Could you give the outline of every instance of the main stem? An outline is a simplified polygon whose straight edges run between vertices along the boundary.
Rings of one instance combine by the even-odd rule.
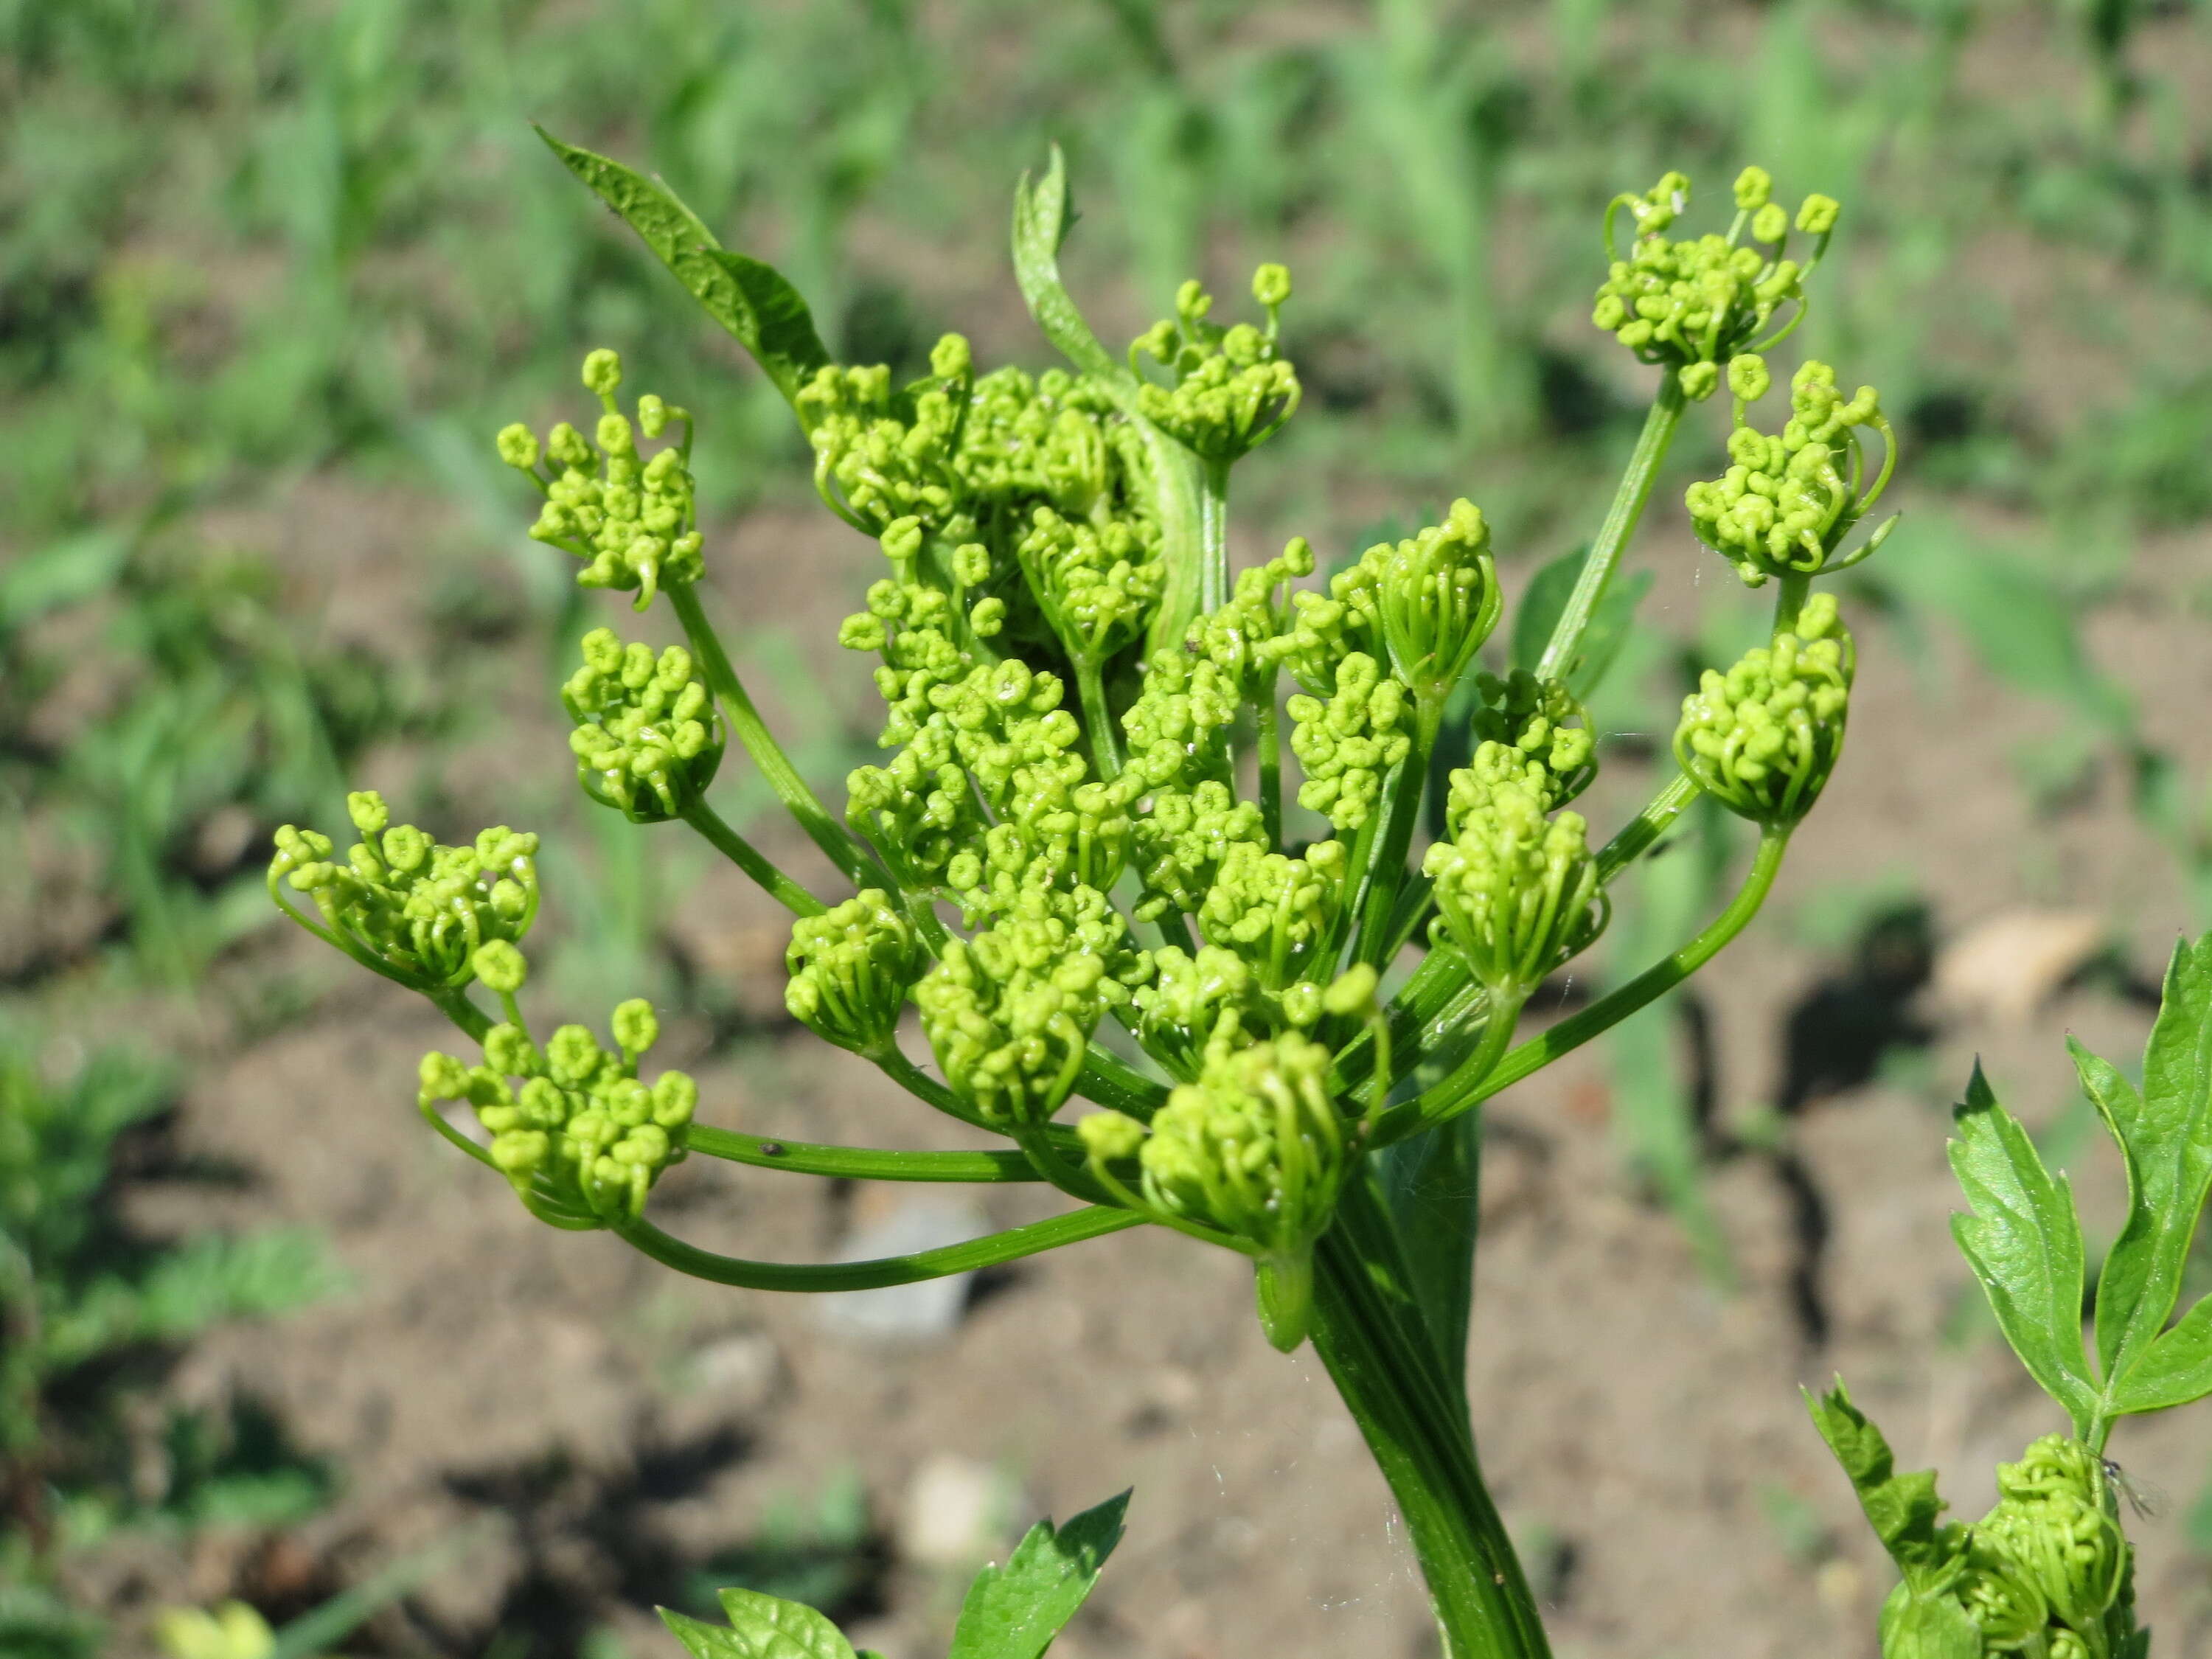
[[[1572,668],[1581,639],[1600,603],[1638,521],[1686,403],[1678,375],[1670,368],[1663,372],[1660,387],[1607,515],[1586,557],[1575,586],[1535,670],[1540,678],[1564,678]]]
[[[1312,1340],[1392,1491],[1421,1562],[1448,1659],[1548,1659],[1550,1650],[1531,1594],[1501,1518],[1486,1488],[1466,1418],[1463,1395],[1448,1380],[1411,1291],[1411,1277],[1370,1176],[1346,1184],[1333,1226],[1318,1244]]]

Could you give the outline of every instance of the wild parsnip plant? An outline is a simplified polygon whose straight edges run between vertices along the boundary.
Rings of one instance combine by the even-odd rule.
[[[1504,611],[1489,521],[1472,501],[1327,578],[1305,540],[1232,575],[1225,528],[1232,468],[1296,414],[1302,387],[1282,331],[1291,276],[1265,264],[1237,321],[1194,280],[1122,356],[1101,345],[1060,279],[1056,256],[1069,218],[1061,160],[1017,192],[1012,258],[1029,308],[1069,368],[978,370],[959,336],[940,340],[919,380],[831,362],[796,290],[767,264],[724,248],[670,191],[614,161],[547,141],[759,362],[808,437],[823,504],[879,544],[886,564],[839,639],[876,661],[886,762],[853,772],[839,813],[797,772],[761,719],[702,601],[708,561],[690,467],[697,416],[649,393],[626,405],[615,353],[585,359],[594,422],[500,433],[498,452],[543,498],[532,537],[580,562],[579,581],[672,607],[689,644],[658,651],[599,629],[563,690],[582,787],[638,823],[684,819],[793,913],[787,1004],[799,1022],[880,1067],[926,1104],[1010,1143],[1000,1151],[930,1153],[766,1140],[698,1122],[692,1080],[646,1066],[659,1027],[642,1000],[614,1009],[607,1036],[568,1024],[540,1039],[521,1006],[538,890],[535,837],[499,826],[448,847],[354,794],[355,845],[288,826],[270,872],[270,892],[304,927],[447,1012],[478,1054],[425,1057],[419,1106],[430,1124],[556,1227],[607,1230],[678,1272],[756,1290],[852,1290],[964,1271],[1149,1223],[1251,1260],[1260,1323],[1278,1348],[1315,1343],[1406,1515],[1450,1655],[1534,1656],[1548,1651],[1533,1599],[1481,1476],[1462,1385],[1476,1216],[1467,1201],[1482,1102],[1625,1020],[1708,963],[1756,914],[1841,753],[1855,661],[1851,636],[1819,577],[1865,558],[1894,451],[1876,393],[1806,362],[1775,420],[1765,354],[1797,327],[1839,210],[1824,196],[1785,207],[1762,169],[1744,169],[1723,230],[1676,236],[1691,188],[1678,173],[1608,207],[1594,320],[1658,374],[1650,417],[1571,591],[1553,586],[1534,671],[1486,673],[1480,653]],[[1691,524],[1776,606],[1770,641],[1704,678],[1681,709],[1674,781],[1604,842],[1572,807],[1601,759],[1570,680],[1686,407],[1727,391],[1731,466],[1688,493]],[[790,1174],[908,1181],[1048,1182],[1076,1201],[1066,1213],[952,1248],[864,1263],[788,1265],[715,1255],[670,1237],[645,1213],[658,1176],[694,1152]],[[1727,904],[1690,938],[1574,1015],[1516,1042],[1531,996],[1604,931],[1609,886],[1704,793],[1757,827],[1757,848]],[[717,815],[707,794],[732,736],[843,881],[822,896],[780,869]],[[1469,761],[1438,782],[1443,833],[1419,849],[1437,746],[1450,719],[1471,720]],[[925,1073],[901,1041],[909,1003],[939,1073]],[[450,1103],[473,1110],[487,1146],[447,1120]]]

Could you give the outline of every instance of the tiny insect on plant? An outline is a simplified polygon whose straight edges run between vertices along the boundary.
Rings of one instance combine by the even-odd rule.
[[[648,392],[626,406],[615,352],[585,358],[594,422],[501,431],[497,451],[541,498],[532,538],[580,561],[579,582],[672,609],[686,643],[658,650],[599,629],[562,691],[582,788],[635,823],[684,821],[793,913],[786,1006],[813,1033],[871,1061],[925,1104],[1008,1143],[992,1152],[927,1152],[763,1141],[699,1121],[700,1091],[682,1072],[641,1074],[660,1027],[646,1000],[621,1003],[607,1035],[565,1024],[540,1041],[522,1006],[539,890],[537,837],[501,826],[444,846],[366,791],[349,798],[356,844],[287,826],[269,890],[302,927],[445,1012],[479,1054],[424,1058],[419,1104],[428,1123],[556,1228],[607,1231],[677,1272],[752,1290],[839,1291],[954,1273],[1150,1224],[1249,1260],[1260,1326],[1277,1348],[1314,1345],[1391,1486],[1417,1550],[1448,1654],[1529,1659],[1549,1651],[1534,1595],[1482,1477],[1464,1389],[1481,1103],[1646,1008],[1713,959],[1754,917],[1840,756],[1857,657],[1833,594],[1812,584],[1876,552],[1895,520],[1869,526],[1896,458],[1880,398],[1812,361],[1796,369],[1775,430],[1754,412],[1778,388],[1765,357],[1802,323],[1840,209],[1819,194],[1785,208],[1763,169],[1744,168],[1717,228],[1679,236],[1691,185],[1677,173],[1606,208],[1594,322],[1656,374],[1649,416],[1591,544],[1528,641],[1534,665],[1491,674],[1480,654],[1504,613],[1489,519],[1469,500],[1319,583],[1308,542],[1232,573],[1226,536],[1232,469],[1296,416],[1304,392],[1283,329],[1291,274],[1261,265],[1249,320],[1224,323],[1199,282],[1119,356],[1099,342],[1059,274],[1070,214],[1060,155],[1016,192],[1012,263],[1030,313],[1068,368],[978,370],[964,337],[945,336],[916,379],[832,362],[797,290],[768,264],[728,248],[659,183],[549,137],[548,145],[755,358],[806,436],[823,504],[880,546],[885,566],[838,639],[876,662],[887,763],[856,769],[835,812],[769,731],[704,601],[709,561],[691,467],[700,414]],[[1686,496],[1692,527],[1775,605],[1767,641],[1700,678],[1674,733],[1677,775],[1605,842],[1572,806],[1601,763],[1576,678],[1628,614],[1606,599],[1685,414],[1726,390],[1730,465]],[[661,1172],[693,1153],[794,1175],[1050,1183],[1075,1207],[974,1242],[880,1261],[797,1264],[718,1255],[671,1236],[645,1213]],[[1756,848],[1723,904],[1601,997],[1525,1038],[1521,1017],[1538,988],[1604,933],[1610,886],[1704,797],[1757,828]],[[708,802],[732,738],[845,885],[823,896],[780,867]],[[752,1653],[798,1620],[808,1653],[844,1651],[820,1617],[733,1595],[732,1635],[678,1626],[699,1653]],[[448,1122],[443,1103],[473,1109],[488,1147]],[[902,1045],[911,1006],[938,1075]],[[977,1659],[1042,1650],[976,1642]]]

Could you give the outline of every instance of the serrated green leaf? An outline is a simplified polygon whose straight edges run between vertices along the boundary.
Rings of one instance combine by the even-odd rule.
[[[2160,1010],[2146,1047],[2143,1087],[2139,1093],[2111,1066],[2069,1041],[2083,1086],[2121,1148],[2128,1167],[2130,1212],[2106,1261],[2097,1300],[2097,1338],[2108,1390],[2116,1400],[2134,1395],[2131,1370],[2148,1357],[2176,1304],[2191,1241],[2212,1183],[2212,936],[2177,946],[2166,971]]]
[[[2212,1295],[2200,1299],[2179,1322],[2153,1340],[2125,1373],[2116,1378],[2110,1389],[2110,1413],[2118,1415],[2154,1412],[2191,1402],[2212,1394]]]
[[[1934,1470],[1896,1474],[1891,1449],[1879,1429],[1853,1404],[1840,1377],[1829,1393],[1817,1397],[1807,1389],[1804,1395],[1814,1423],[1851,1483],[1878,1540],[1911,1583],[1930,1583],[1956,1553],[1959,1540],[1942,1526],[1939,1517],[1947,1506],[1936,1492]]]
[[[715,320],[743,344],[789,403],[816,369],[830,361],[803,299],[781,275],[763,261],[723,249],[702,221],[665,186],[607,158],[559,141],[540,127],[538,134],[568,168],[629,225]]]
[[[1997,1103],[1978,1063],[1965,1102],[1955,1111],[1958,1135],[1950,1144],[1950,1162],[1974,1213],[1953,1216],[1954,1237],[1982,1284],[2007,1340],[2040,1386],[2068,1411],[2078,1435],[2086,1437],[2097,1414],[2099,1390],[2089,1376],[2081,1322],[2085,1274],[2084,1248],[2078,1216],[2066,1178],[2050,1175],[2024,1128]]]
[[[1095,1585],[1102,1566],[1122,1536],[1122,1520],[1130,1494],[1126,1492],[1074,1516],[1056,1529],[1051,1521],[1041,1521],[1024,1537],[1003,1567],[986,1567],[971,1584],[955,1630],[948,1659],[1038,1659],[1079,1607]]]
[[[707,1624],[664,1607],[659,1610],[662,1620],[696,1659],[858,1659],[849,1643],[824,1615],[804,1604],[733,1587],[718,1591],[718,1598],[730,1623],[727,1628]]]

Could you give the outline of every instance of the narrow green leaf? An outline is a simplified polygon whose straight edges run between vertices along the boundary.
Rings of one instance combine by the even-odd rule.
[[[2179,1322],[2153,1340],[2135,1363],[2110,1386],[2110,1409],[2113,1415],[2148,1413],[2191,1402],[2212,1394],[2212,1295],[2200,1299]]]
[[[1103,1563],[1119,1542],[1129,1492],[1126,1492],[1074,1516],[1056,1529],[1049,1520],[1038,1522],[1020,1541],[1004,1567],[987,1566],[971,1584],[955,1630],[947,1659],[1038,1659],[1073,1615],[1093,1589]]]
[[[1934,1470],[1896,1474],[1891,1449],[1879,1429],[1853,1404],[1840,1377],[1828,1394],[1819,1396],[1804,1390],[1809,1414],[1836,1459],[1853,1485],[1869,1521],[1881,1544],[1911,1583],[1929,1583],[1960,1547],[1956,1536],[1941,1526],[1938,1517],[1947,1506],[1936,1493]]]
[[[1116,386],[1126,386],[1131,379],[1128,370],[1105,350],[1067,292],[1057,265],[1057,254],[1069,225],[1065,158],[1058,144],[1054,144],[1045,174],[1035,179],[1025,171],[1017,187],[1012,222],[1012,255],[1018,283],[1035,320],[1051,343],[1079,368]]]
[[[804,300],[784,277],[763,262],[722,249],[702,222],[665,186],[604,156],[564,143],[540,127],[538,134],[566,167],[629,225],[715,320],[742,343],[789,402],[817,369],[830,361]]]
[[[2139,1094],[2112,1066],[2069,1042],[2083,1086],[2121,1148],[2128,1166],[2130,1212],[2100,1276],[2096,1310],[2098,1346],[2108,1389],[2117,1396],[2133,1393],[2128,1374],[2157,1340],[2177,1302],[2189,1248],[2212,1183],[2212,936],[2178,945],[2167,968],[2160,1010],[2146,1048],[2143,1088]]]
[[[2086,1435],[2097,1413],[2098,1390],[2089,1376],[2081,1324],[2085,1267],[2082,1233],[2067,1180],[2050,1176],[2026,1130],[1997,1103],[1978,1063],[1965,1102],[1955,1112],[1958,1136],[1950,1144],[1950,1162],[1974,1212],[1953,1216],[1954,1237],[1981,1282],[2008,1341],[2037,1382],[2070,1414],[2078,1434]]]

